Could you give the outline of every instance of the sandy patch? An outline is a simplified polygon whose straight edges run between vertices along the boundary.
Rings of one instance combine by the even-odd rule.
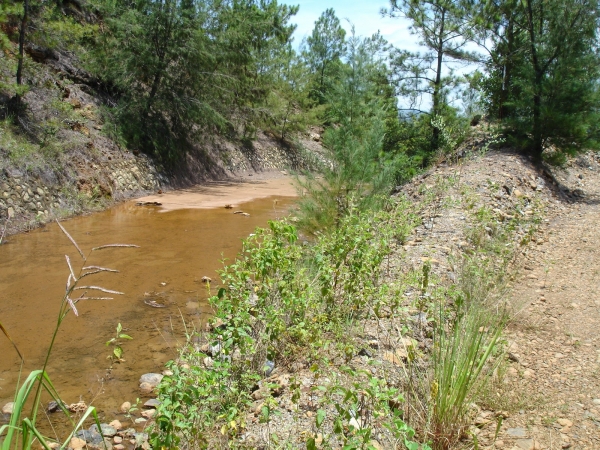
[[[260,198],[264,198],[272,196],[297,197],[297,192],[293,185],[291,177],[281,174],[276,177],[269,177],[246,178],[238,181],[221,181],[209,182],[189,188],[137,198],[134,202],[159,202],[164,211],[168,211],[180,209],[196,209],[225,207],[226,204],[236,207],[245,202]]]

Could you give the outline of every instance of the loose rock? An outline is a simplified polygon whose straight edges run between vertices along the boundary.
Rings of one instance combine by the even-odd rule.
[[[5,404],[2,409],[2,413],[7,414],[12,414],[14,406],[14,402],[10,402],[6,404]]]
[[[122,412],[127,413],[131,408],[131,403],[129,402],[125,402],[121,405],[120,409]]]

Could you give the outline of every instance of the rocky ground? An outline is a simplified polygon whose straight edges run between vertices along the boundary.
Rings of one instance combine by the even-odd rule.
[[[597,291],[600,274],[600,260],[597,256],[600,241],[595,225],[600,221],[600,168],[598,155],[590,154],[573,159],[564,169],[541,169],[522,156],[509,152],[491,151],[465,160],[443,163],[402,189],[400,193],[418,202],[429,196],[431,201],[420,212],[422,222],[408,241],[396,247],[384,270],[392,283],[420,271],[425,261],[429,261],[436,284],[451,284],[457,277],[456,256],[471,249],[467,235],[473,227],[473,212],[486,205],[493,213],[490,224],[501,223],[516,216],[522,218],[512,237],[516,248],[509,266],[507,300],[512,306],[512,319],[506,334],[506,353],[493,381],[473,409],[471,426],[459,448],[552,449],[600,449],[600,298]],[[245,446],[263,449],[273,444],[273,434],[278,441],[302,447],[308,436],[316,436],[317,447],[327,441],[331,428],[315,429],[315,415],[318,407],[334,413],[333,405],[325,406],[323,393],[315,387],[332,383],[352,383],[339,370],[344,364],[355,370],[367,370],[400,387],[406,375],[406,359],[411,347],[427,352],[431,342],[418,323],[428,321],[415,308],[410,287],[403,286],[406,314],[402,317],[366,321],[358,330],[347,333],[354,352],[348,361],[331,351],[330,365],[323,373],[298,360],[289,370],[277,369],[253,395],[256,401],[253,410],[248,416],[248,429],[241,437]],[[374,428],[370,443],[371,448],[404,448],[384,431]],[[266,424],[262,413],[271,396],[275,397],[276,412]],[[367,419],[358,417],[345,425],[362,426]],[[301,396],[299,401],[293,401],[294,391]]]

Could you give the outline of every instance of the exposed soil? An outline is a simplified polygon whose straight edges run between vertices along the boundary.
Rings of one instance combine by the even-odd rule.
[[[179,209],[213,208],[224,207],[237,210],[240,204],[252,200],[271,196],[290,197],[296,197],[297,193],[291,179],[285,171],[267,171],[260,173],[249,173],[238,179],[233,179],[226,181],[220,181],[208,182],[185,189],[181,189],[159,194],[138,198],[136,202],[160,203],[161,208],[167,211]]]
[[[600,176],[598,164],[594,159],[581,157],[565,171],[559,172],[559,177],[574,189],[581,189],[584,195],[577,202],[554,201],[549,206],[547,216],[549,222],[547,231],[525,255],[519,279],[515,282],[513,300],[523,302],[525,306],[508,332],[511,342],[511,365],[507,382],[518,392],[522,405],[519,411],[504,422],[505,430],[501,438],[505,447],[516,444],[517,448],[548,448],[599,449],[600,445],[600,300],[598,293],[600,274],[600,236],[596,230],[600,219]]]

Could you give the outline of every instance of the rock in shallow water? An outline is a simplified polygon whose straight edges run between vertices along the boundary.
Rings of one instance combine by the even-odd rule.
[[[159,400],[157,399],[150,399],[144,403],[144,406],[150,408],[155,408],[159,406],[161,404]]]
[[[114,427],[110,425],[106,424],[100,424],[100,429],[102,433],[105,437],[111,437],[116,435],[118,430]],[[98,428],[96,424],[93,424],[89,429],[90,432],[94,433],[98,433]]]
[[[127,413],[131,408],[131,403],[129,402],[125,402],[121,405],[120,409],[122,412]]]
[[[14,406],[14,402],[9,402],[2,407],[2,413],[7,414],[12,414]]]
[[[149,383],[152,387],[156,387],[161,381],[163,377],[163,375],[162,374],[152,373],[149,373],[142,375],[139,381],[140,384],[145,383]]]
[[[77,437],[83,440],[89,444],[97,445],[98,444],[102,442],[103,440],[102,436],[98,433],[87,430],[80,430],[76,433],[76,437]]]

